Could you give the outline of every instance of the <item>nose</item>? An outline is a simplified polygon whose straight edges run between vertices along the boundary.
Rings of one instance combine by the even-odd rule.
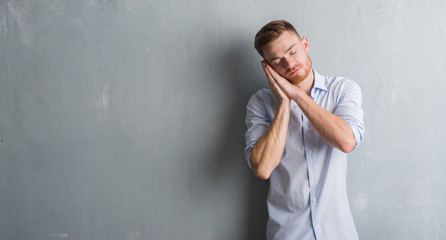
[[[291,68],[293,64],[292,64],[291,60],[287,57],[283,59],[283,67],[287,69]]]

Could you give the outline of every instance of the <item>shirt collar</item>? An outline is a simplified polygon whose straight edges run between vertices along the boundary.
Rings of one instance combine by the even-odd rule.
[[[325,84],[325,77],[317,72],[317,71],[313,69],[314,75],[314,84],[313,89],[317,89],[316,88],[326,91],[327,91],[327,88]]]

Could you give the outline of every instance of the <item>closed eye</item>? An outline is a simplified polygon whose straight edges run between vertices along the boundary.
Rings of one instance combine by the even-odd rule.
[[[271,62],[273,65],[279,65],[281,61],[280,59],[276,59]]]

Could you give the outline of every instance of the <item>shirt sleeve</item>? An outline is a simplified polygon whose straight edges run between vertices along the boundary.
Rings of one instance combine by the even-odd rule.
[[[245,121],[247,126],[247,130],[245,136],[246,144],[245,153],[245,157],[247,161],[250,168],[252,168],[250,161],[251,151],[254,146],[268,130],[271,124],[271,121],[267,114],[264,103],[258,94],[254,94],[250,99],[247,106],[247,111]]]
[[[335,115],[345,120],[349,125],[354,135],[356,141],[355,150],[364,139],[364,128],[362,102],[362,94],[361,90],[359,86],[356,82],[349,80],[340,88],[340,92],[338,102],[334,112]]]

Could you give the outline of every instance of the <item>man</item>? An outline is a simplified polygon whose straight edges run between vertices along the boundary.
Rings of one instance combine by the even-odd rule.
[[[269,217],[267,225],[267,239],[319,239],[338,239],[343,240],[358,239],[358,237],[348,203],[346,185],[347,153],[352,151],[363,139],[364,127],[363,123],[362,96],[360,88],[354,81],[340,77],[327,77],[316,72],[308,55],[310,49],[307,37],[301,38],[293,26],[285,21],[272,21],[260,29],[255,38],[255,48],[263,58],[261,64],[271,89],[261,89],[250,98],[247,108],[246,122],[247,126],[245,155],[249,165],[257,176],[263,179],[269,179],[270,185],[267,201]]]

